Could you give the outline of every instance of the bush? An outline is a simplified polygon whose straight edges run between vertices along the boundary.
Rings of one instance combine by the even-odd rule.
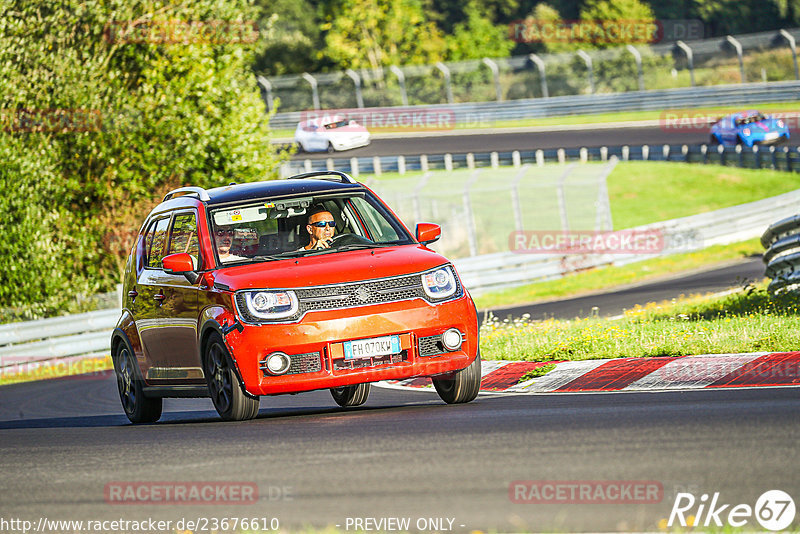
[[[179,21],[240,21],[256,19],[245,0],[204,0],[166,9],[156,2],[125,3],[120,1],[99,4],[50,0],[36,3],[14,1],[0,21],[0,108],[4,131],[0,132],[2,232],[0,307],[41,306],[45,301],[52,310],[76,295],[111,290],[118,281],[122,266],[142,218],[167,190],[182,185],[212,186],[275,177],[281,159],[269,145],[268,117],[248,65],[254,44],[233,32],[209,37],[197,32],[184,40],[153,33],[146,39],[125,40],[123,31],[134,28],[128,21],[148,21],[162,28]]]

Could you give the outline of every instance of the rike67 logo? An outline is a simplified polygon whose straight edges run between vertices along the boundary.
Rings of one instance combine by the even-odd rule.
[[[721,501],[719,492],[715,492],[709,500],[709,494],[703,494],[698,500],[692,493],[677,493],[666,527],[680,526],[684,527],[698,526],[707,527],[711,526],[722,527],[725,523],[733,527],[741,527],[747,524],[754,518],[762,528],[772,531],[784,530],[794,521],[796,512],[795,504],[791,496],[782,490],[768,490],[756,500],[754,508],[747,504],[732,505]]]

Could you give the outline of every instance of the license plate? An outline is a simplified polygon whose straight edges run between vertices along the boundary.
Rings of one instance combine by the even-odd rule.
[[[360,340],[349,341],[343,342],[345,358],[347,360],[366,358],[400,353],[400,338],[396,335]]]

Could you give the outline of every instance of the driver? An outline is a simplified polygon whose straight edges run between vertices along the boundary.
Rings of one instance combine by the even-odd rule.
[[[335,232],[335,221],[332,214],[320,207],[319,209],[312,212],[308,219],[307,230],[310,235],[310,243],[306,246],[299,250],[306,250],[330,248],[331,241]]]

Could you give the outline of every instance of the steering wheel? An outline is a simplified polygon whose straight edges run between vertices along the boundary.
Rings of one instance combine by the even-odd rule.
[[[330,239],[329,243],[331,248],[336,246],[340,246],[354,244],[361,244],[372,243],[372,241],[366,238],[350,233],[342,233],[344,234],[339,234]]]

